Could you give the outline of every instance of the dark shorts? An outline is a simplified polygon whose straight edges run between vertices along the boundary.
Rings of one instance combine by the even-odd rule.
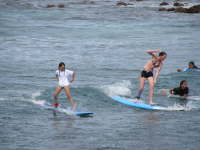
[[[153,73],[154,72],[150,71],[143,70],[141,73],[141,77],[146,78],[153,77]]]

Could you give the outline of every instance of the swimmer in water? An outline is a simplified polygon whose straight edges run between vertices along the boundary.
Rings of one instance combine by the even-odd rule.
[[[151,57],[152,55],[152,59],[148,61],[146,65],[144,67],[143,71],[141,72],[140,83],[140,87],[138,91],[138,93],[136,97],[139,100],[143,91],[145,83],[145,80],[148,80],[149,84],[149,94],[148,103],[151,105],[155,104],[153,103],[154,87],[154,86],[160,73],[160,71],[163,66],[163,62],[166,58],[167,57],[167,53],[159,50],[148,50],[146,51]],[[153,69],[156,68],[157,68],[157,71],[154,77],[153,73]],[[159,53],[158,56],[156,55],[155,54],[155,53]]]
[[[189,93],[189,91],[188,84],[186,80],[182,80],[180,83],[180,86],[176,88],[172,88],[168,91],[164,89],[161,90],[161,94],[165,96],[169,94],[168,93],[172,95],[177,95],[184,99],[186,99]]]
[[[188,68],[182,69],[184,70],[180,69],[177,69],[177,72],[183,72],[181,71],[186,72],[196,71],[200,70],[200,68],[197,67],[193,61],[190,61],[188,64]]]
[[[75,77],[75,72],[74,72],[70,70],[65,69],[65,65],[62,61],[60,64],[59,62],[58,70],[56,70],[56,78],[58,82],[58,85],[53,95],[54,99],[54,103],[53,105],[54,107],[58,107],[59,105],[58,101],[58,97],[60,93],[62,90],[63,88],[64,90],[66,95],[72,106],[71,108],[73,111],[76,110],[76,104],[72,98],[70,91],[70,83],[72,83],[74,81]]]

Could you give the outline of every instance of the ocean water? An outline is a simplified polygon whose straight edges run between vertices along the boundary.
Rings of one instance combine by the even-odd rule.
[[[200,14],[186,14],[158,11],[160,0],[151,0],[140,2],[130,1],[133,5],[125,7],[116,6],[117,0],[67,0],[56,1],[52,0],[0,0],[0,104],[0,150],[76,150],[80,149],[87,150],[173,150],[198,150],[200,146],[200,100],[183,101],[179,99],[165,97],[158,94],[158,90],[178,87],[180,80],[188,80],[191,96],[200,96],[200,72],[188,73],[177,73],[176,68],[186,68],[188,61],[193,60],[199,66],[200,46]],[[144,51],[149,49],[160,49],[167,52],[168,56],[165,62],[155,89],[154,101],[170,108],[170,111],[148,111],[132,108],[113,101],[110,97],[116,95],[127,97],[134,97],[137,91],[140,71],[150,57]],[[60,61],[64,61],[67,68],[76,71],[76,79],[71,88],[71,92],[74,99],[78,104],[78,110],[95,112],[93,117],[83,118],[58,113],[55,117],[51,111],[42,109],[33,103],[33,101],[41,101],[52,102],[52,95],[56,87],[55,72]],[[60,96],[60,103],[66,108],[70,106],[63,92]],[[142,97],[146,101],[148,93],[148,83]],[[199,0],[194,1],[186,1],[188,6],[199,3]],[[57,7],[46,8],[47,4],[53,4]],[[64,4],[66,8],[57,8],[58,4]],[[186,111],[175,111],[180,107],[184,107]],[[169,0],[170,4],[174,1]]]

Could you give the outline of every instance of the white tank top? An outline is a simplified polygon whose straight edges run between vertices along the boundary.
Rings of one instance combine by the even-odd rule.
[[[69,86],[70,84],[70,80],[72,80],[72,76],[74,72],[66,69],[65,71],[56,70],[56,75],[57,75],[59,80],[58,83],[59,86]]]

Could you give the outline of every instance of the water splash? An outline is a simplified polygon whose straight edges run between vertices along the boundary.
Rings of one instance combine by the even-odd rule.
[[[65,109],[61,107],[55,108],[48,102],[44,100],[32,100],[31,102],[36,105],[39,106],[44,109],[56,111],[62,113],[64,113],[68,115],[74,115],[72,116],[76,115],[74,111],[69,107],[66,109]]]
[[[101,88],[105,94],[111,97],[112,96],[130,96],[131,94],[131,82],[126,80],[122,80],[124,81],[119,82],[109,85],[105,85],[101,87]]]
[[[30,96],[32,97],[30,98],[35,99],[40,96],[41,96],[42,92],[43,91],[39,91],[34,93]]]
[[[190,101],[185,105],[181,105],[177,103],[174,104],[174,105],[166,107],[162,107],[162,110],[169,111],[189,111],[197,109],[199,109],[198,105],[195,104],[191,101]]]
[[[45,105],[47,102],[44,100],[32,100],[31,102],[34,104],[41,106]]]

